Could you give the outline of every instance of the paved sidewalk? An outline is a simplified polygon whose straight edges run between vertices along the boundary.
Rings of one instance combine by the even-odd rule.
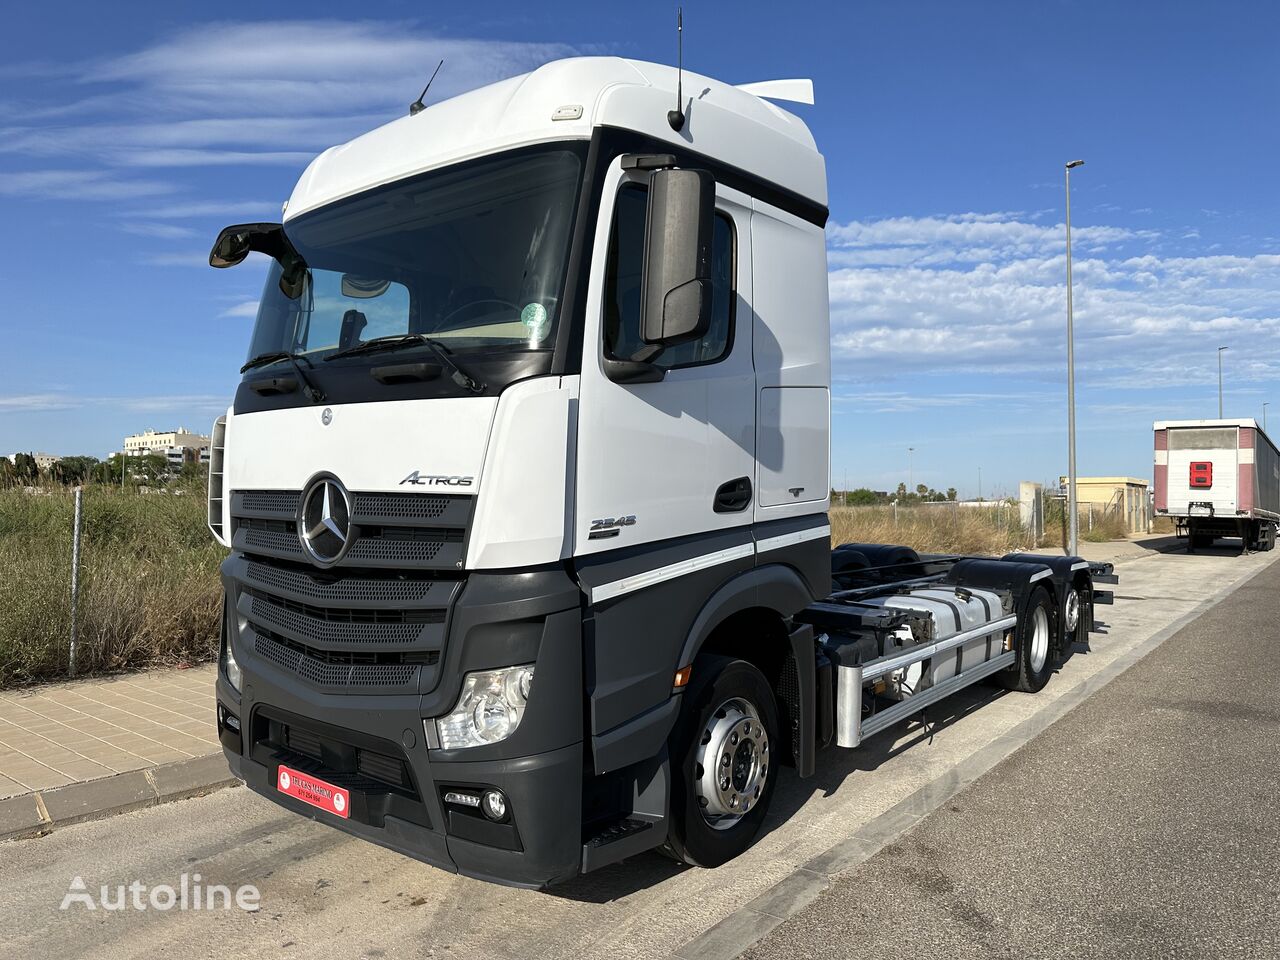
[[[103,679],[89,679],[0,693],[0,800],[221,753],[215,730],[214,664],[188,669],[168,669]]]

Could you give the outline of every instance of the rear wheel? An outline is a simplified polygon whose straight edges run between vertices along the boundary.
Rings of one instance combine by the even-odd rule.
[[[1038,589],[1028,605],[1026,616],[1020,622],[1017,629],[1015,667],[1001,676],[1007,687],[1022,692],[1037,692],[1045,686],[1052,672],[1051,652],[1054,617],[1053,603],[1047,592]]]
[[[1082,611],[1081,589],[1077,584],[1068,588],[1068,592],[1063,605],[1063,619],[1064,653],[1070,650],[1077,644],[1085,643],[1087,638]]]
[[[667,852],[678,860],[694,865],[714,868],[736,857],[750,846],[764,820],[777,777],[778,718],[773,693],[763,674],[749,662],[716,655],[703,655],[694,664],[692,681],[684,696],[680,719],[671,740],[672,784],[672,820]]]

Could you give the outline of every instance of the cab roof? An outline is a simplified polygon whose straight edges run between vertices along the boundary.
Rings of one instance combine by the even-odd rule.
[[[596,127],[609,126],[632,130],[703,154],[743,170],[823,206],[827,203],[825,164],[804,121],[752,92],[687,71],[682,75],[686,126],[676,133],[667,122],[667,114],[676,104],[677,71],[674,67],[614,57],[588,57],[554,61],[523,75],[504,80],[429,106],[414,116],[406,115],[319,155],[302,174],[286,206],[286,220],[351,195],[453,163],[515,147],[566,139],[589,139]]]

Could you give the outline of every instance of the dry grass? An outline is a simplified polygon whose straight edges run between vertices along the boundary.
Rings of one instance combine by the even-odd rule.
[[[203,491],[191,488],[182,495],[139,493],[91,485],[84,493],[85,518],[81,553],[77,673],[94,673],[208,659],[216,653],[220,594],[217,568],[223,552],[205,528]],[[71,491],[55,487],[35,493],[0,489],[0,688],[63,677],[67,672],[70,625],[70,564],[73,504]]]
[[[830,510],[833,546],[844,543],[885,543],[909,546],[921,553],[957,553],[998,555],[1035,546],[1020,523],[1017,507],[1004,504],[998,508],[993,504],[991,508],[962,508],[949,505],[921,506],[899,509],[896,522],[892,506],[834,507]]]

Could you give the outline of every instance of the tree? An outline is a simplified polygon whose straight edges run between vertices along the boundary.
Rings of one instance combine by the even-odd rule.
[[[958,498],[958,494],[956,488],[952,487],[949,487],[946,492],[946,500],[955,502]]]
[[[867,488],[858,488],[848,493],[848,500],[850,504],[862,506],[865,505],[873,505],[880,502],[880,497],[873,491]]]
[[[92,476],[94,468],[98,463],[96,458],[88,456],[72,456],[63,458],[54,464],[51,473],[54,479],[64,484],[73,485],[82,484]]]
[[[18,453],[13,456],[14,473],[18,483],[33,483],[39,479],[39,469],[34,457],[31,453]]]

